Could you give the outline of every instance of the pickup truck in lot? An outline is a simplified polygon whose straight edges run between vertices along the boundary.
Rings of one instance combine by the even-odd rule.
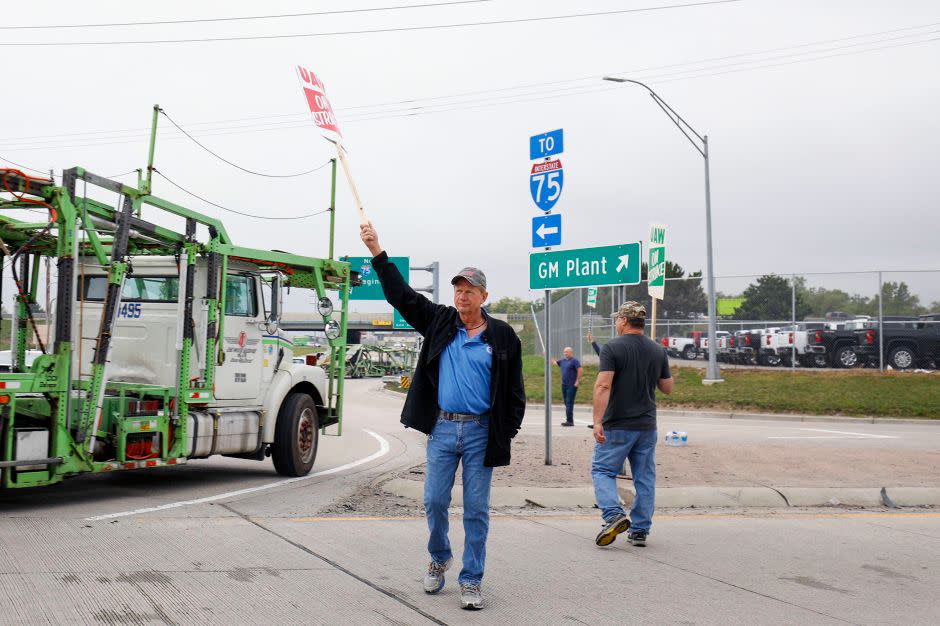
[[[809,333],[807,349],[816,355],[824,355],[829,366],[836,368],[853,368],[862,364],[859,360],[856,350],[857,344],[856,330],[861,330],[869,327],[872,322],[869,316],[860,316],[844,321],[827,323],[824,328],[814,330]]]
[[[725,360],[729,349],[729,339],[730,333],[727,331],[716,331],[716,340],[717,344],[716,349],[716,358],[719,360]],[[700,351],[707,360],[709,351],[709,341],[707,335],[703,334],[700,341]]]
[[[798,364],[805,367],[825,367],[829,364],[825,354],[814,350],[814,346],[811,342],[810,337],[814,332],[825,328],[828,324],[821,322],[805,322],[780,330],[775,334],[773,343],[776,352],[784,364],[790,365],[794,355]]]
[[[894,369],[902,370],[920,367],[937,367],[940,362],[940,314],[932,313],[918,318],[884,316],[882,323],[883,339],[876,322],[869,324],[869,328],[855,331],[857,342],[856,351],[861,361],[874,365],[879,365],[879,347],[883,345],[884,363]]]
[[[699,349],[702,331],[693,331],[692,337],[667,337],[665,345],[668,354],[673,357],[680,357],[687,360],[694,360],[699,353]]]

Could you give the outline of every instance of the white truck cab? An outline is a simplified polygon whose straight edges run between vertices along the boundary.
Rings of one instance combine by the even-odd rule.
[[[188,428],[189,458],[203,458],[217,454],[260,458],[273,452],[277,469],[292,476],[306,473],[313,464],[327,387],[327,373],[320,367],[297,363],[293,358],[293,343],[278,327],[276,316],[281,304],[279,284],[270,272],[262,274],[252,263],[230,261],[224,280],[226,303],[215,355],[205,355],[208,308],[205,301],[207,264],[201,259],[196,264],[193,311],[194,331],[193,351],[189,380],[197,387],[207,359],[216,358],[212,390],[202,405],[199,397],[191,399]],[[116,316],[107,373],[110,382],[175,387],[179,378],[178,365],[183,333],[182,324],[181,282],[186,274],[179,271],[175,256],[144,256],[131,258],[132,274],[126,278]],[[88,267],[78,279],[79,304],[72,336],[83,338],[72,363],[83,376],[90,372],[108,276],[101,270]]]

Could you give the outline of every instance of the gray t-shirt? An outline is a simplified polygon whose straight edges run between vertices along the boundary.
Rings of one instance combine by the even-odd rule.
[[[604,430],[621,430],[648,431],[656,429],[656,409],[655,392],[659,379],[671,378],[667,354],[664,347],[643,335],[625,334],[606,343],[601,350],[599,372],[609,371],[614,373],[609,402],[603,417]]]

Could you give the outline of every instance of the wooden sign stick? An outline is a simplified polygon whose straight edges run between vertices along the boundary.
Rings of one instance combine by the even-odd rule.
[[[342,165],[345,174],[357,208],[359,212],[360,224],[368,224],[369,220],[366,214],[356,186],[352,176],[349,164],[346,156],[346,152],[341,143],[337,142],[336,144],[338,156]]]

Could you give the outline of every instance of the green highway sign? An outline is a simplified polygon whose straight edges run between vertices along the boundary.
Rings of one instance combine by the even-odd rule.
[[[640,283],[641,254],[642,245],[640,241],[619,245],[591,248],[534,253],[530,254],[530,289],[549,289],[609,285],[632,285]]]
[[[356,256],[346,257],[351,266],[351,270],[359,273],[362,284],[351,289],[350,300],[386,300],[377,274],[372,267],[371,262],[372,257]],[[407,284],[409,280],[409,257],[389,257],[389,261],[393,263],[398,269]]]
[[[393,309],[393,328],[397,330],[414,330],[412,326],[401,316],[397,309]]]

